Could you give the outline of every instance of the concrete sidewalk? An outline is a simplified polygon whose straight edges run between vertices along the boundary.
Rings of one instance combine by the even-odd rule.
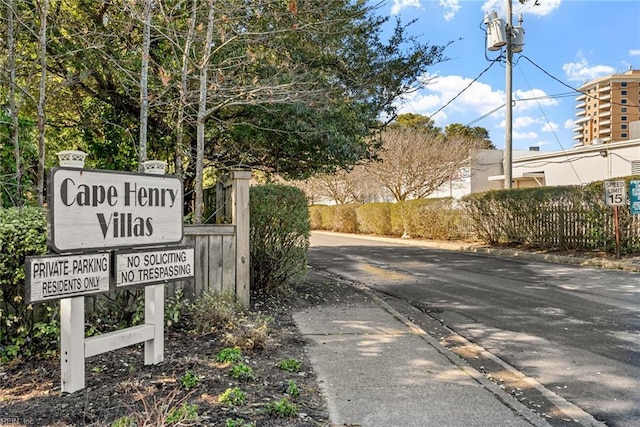
[[[308,354],[327,400],[330,419],[335,426],[395,427],[456,426],[550,426],[547,422],[469,366],[367,289],[341,284],[340,299],[332,299],[294,312],[294,319],[300,331],[308,339]],[[325,286],[332,279],[311,268],[308,279],[312,286]]]

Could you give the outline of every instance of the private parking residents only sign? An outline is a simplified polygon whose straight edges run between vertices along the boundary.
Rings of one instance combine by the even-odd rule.
[[[26,300],[30,303],[47,301],[110,291],[110,253],[105,253],[75,255],[27,257],[25,264]]]
[[[104,249],[118,247],[134,247],[173,244],[179,243],[183,236],[183,195],[181,179],[175,176],[154,175],[138,173],[68,168],[53,168],[50,173],[48,206],[50,218],[48,242],[51,250],[58,253]]]

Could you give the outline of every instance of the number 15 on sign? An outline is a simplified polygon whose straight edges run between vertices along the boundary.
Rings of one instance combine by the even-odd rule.
[[[624,180],[619,181],[604,181],[605,197],[605,204],[609,206],[622,206],[626,205],[626,184]]]

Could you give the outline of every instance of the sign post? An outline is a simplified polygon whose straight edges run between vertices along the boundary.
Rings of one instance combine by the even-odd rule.
[[[615,181],[604,181],[605,197],[605,204],[609,206],[613,206],[614,212],[614,222],[616,246],[616,258],[620,259],[620,243],[619,220],[618,210],[620,206],[626,205],[626,182],[623,180],[619,180]]]
[[[629,189],[630,211],[631,214],[640,214],[640,181],[636,180],[629,181]]]
[[[194,247],[176,246],[183,240],[183,187],[181,178],[164,175],[95,170],[86,170],[80,167],[54,167],[49,174],[48,189],[48,247],[59,255],[28,257],[25,264],[26,278],[26,299],[29,303],[60,299],[61,359],[61,391],[70,393],[85,388],[85,358],[142,342],[145,342],[145,364],[158,364],[164,359],[164,285],[169,282],[194,277]],[[145,324],[87,338],[84,337],[84,295],[104,292],[134,285],[145,285]]]

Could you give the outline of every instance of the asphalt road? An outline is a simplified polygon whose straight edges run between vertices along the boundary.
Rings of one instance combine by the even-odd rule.
[[[507,363],[553,392],[610,426],[640,426],[640,274],[627,272],[547,263],[515,258],[500,258],[486,255],[362,239],[350,236],[314,234],[311,239],[309,262],[313,267],[365,285],[377,291],[404,300]]]

